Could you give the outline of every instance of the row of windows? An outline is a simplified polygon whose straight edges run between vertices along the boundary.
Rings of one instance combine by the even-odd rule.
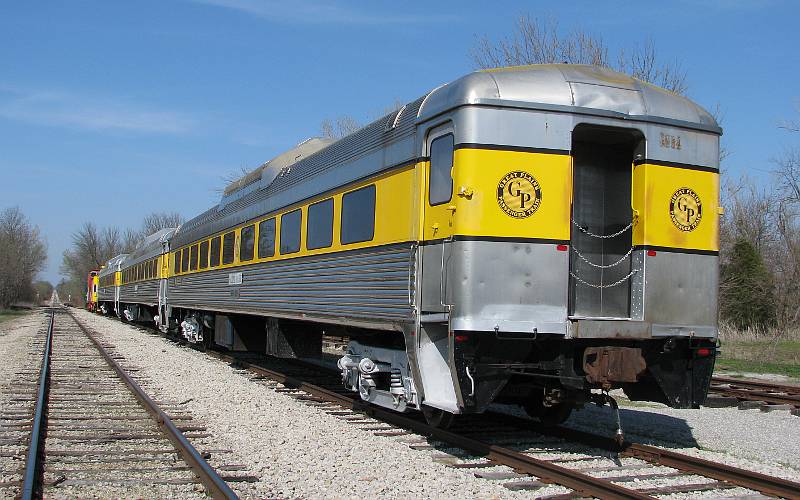
[[[276,239],[276,218],[273,217],[242,228],[239,243],[239,262],[253,261],[257,253],[259,259],[274,257],[277,243],[280,255],[292,254],[300,251],[301,243],[302,211],[298,208],[280,216],[280,236]],[[345,245],[368,241],[374,239],[375,221],[376,191],[375,185],[370,185],[363,188],[344,194],[342,198],[340,236],[341,244]],[[174,252],[174,274],[205,269],[234,263],[235,257],[236,233],[232,231],[225,234]],[[310,250],[331,247],[333,239],[334,199],[330,198],[310,205],[307,210],[306,233],[306,249]]]
[[[122,271],[122,275],[123,283],[128,283],[145,280],[156,279],[159,277],[158,264],[158,257],[156,257],[138,264]]]
[[[101,276],[98,281],[100,287],[110,287],[115,286],[115,273],[114,273],[103,276]]]

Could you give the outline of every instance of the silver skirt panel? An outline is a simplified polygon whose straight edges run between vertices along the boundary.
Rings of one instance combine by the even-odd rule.
[[[133,284],[125,284],[120,287],[120,302],[132,304],[141,304],[153,306],[158,305],[158,296],[159,280],[152,280]]]
[[[273,262],[259,263],[243,267],[216,270],[169,278],[167,296],[169,306],[193,309],[305,319],[336,323],[361,324],[393,329],[399,325],[413,320],[412,300],[414,246],[410,242],[373,248]]]
[[[454,305],[451,315],[451,327],[455,330],[542,333],[566,334],[567,330],[567,292],[569,253],[556,250],[556,244],[500,241],[457,241],[447,244],[446,251],[448,266],[447,284],[444,290],[446,303]]]

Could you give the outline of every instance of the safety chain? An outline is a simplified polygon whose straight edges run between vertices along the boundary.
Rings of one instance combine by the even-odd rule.
[[[633,221],[626,226],[626,227],[619,231],[613,234],[607,235],[598,235],[590,232],[582,227],[572,218],[572,223],[582,232],[594,238],[607,239],[613,238],[620,235],[624,233],[633,227]]]
[[[586,282],[586,281],[580,278],[572,272],[570,270],[570,275],[576,280],[581,283],[585,285],[593,288],[602,289],[614,287],[624,282],[630,278],[640,270],[634,268],[628,275],[613,283],[606,285],[598,285]]]
[[[585,262],[591,266],[602,269],[606,269],[614,267],[618,265],[631,255],[632,251],[633,251],[633,247],[630,248],[628,252],[617,261],[612,264],[606,265],[602,265],[596,264],[590,261],[583,255],[573,246],[572,248],[575,253]]]

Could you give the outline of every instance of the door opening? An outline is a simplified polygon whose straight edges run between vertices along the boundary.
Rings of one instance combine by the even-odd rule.
[[[570,315],[574,317],[613,318],[630,318],[631,298],[633,212],[631,206],[631,181],[634,156],[643,151],[644,137],[636,130],[583,125],[574,129],[572,146],[573,166],[573,194],[570,265]]]

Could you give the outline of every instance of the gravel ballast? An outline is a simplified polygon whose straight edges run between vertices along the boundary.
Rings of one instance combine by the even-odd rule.
[[[474,478],[473,470],[457,470],[434,461],[440,450],[415,451],[408,447],[408,439],[375,436],[325,412],[249,380],[228,364],[140,329],[78,310],[78,318],[115,345],[116,349],[150,381],[145,389],[159,397],[181,402],[212,434],[203,441],[216,448],[229,451],[224,462],[246,464],[248,473],[260,478],[257,483],[234,483],[230,485],[241,495],[248,498],[269,496],[314,498],[379,496],[440,498],[467,497],[492,498],[531,498],[533,491],[512,491],[502,486],[506,481]],[[785,412],[770,414],[732,409],[675,410],[636,405],[623,408],[623,424],[628,435],[636,441],[668,446],[698,456],[794,480],[800,479],[798,419]],[[613,436],[613,417],[607,408],[588,407],[573,414],[567,425]],[[535,491],[536,496],[568,492],[557,485]],[[614,466],[610,458],[605,465]]]
[[[402,439],[380,437],[358,429],[327,413],[253,382],[238,373],[227,364],[127,325],[81,311],[78,318],[116,346],[116,351],[140,369],[140,373],[151,380],[147,389],[165,398],[183,401],[196,420],[203,423],[213,436],[204,440],[217,448],[231,450],[225,461],[247,465],[248,472],[261,479],[256,483],[232,483],[231,487],[244,497],[252,498],[268,496],[316,498],[421,497],[451,498],[462,497],[530,498],[530,492],[513,492],[503,487],[501,482],[475,478],[471,473],[447,467],[432,460],[433,452],[411,450]],[[537,494],[559,493],[569,491],[557,486],[538,490]]]

